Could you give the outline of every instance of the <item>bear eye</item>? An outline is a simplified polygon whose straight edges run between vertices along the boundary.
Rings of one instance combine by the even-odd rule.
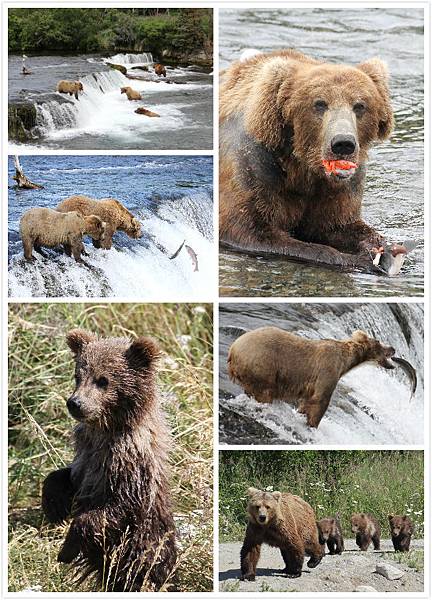
[[[314,108],[317,112],[322,113],[323,113],[328,109],[328,105],[324,100],[320,99],[319,99],[314,102]]]
[[[366,105],[362,102],[358,102],[354,104],[353,109],[357,116],[361,116],[366,110]]]
[[[95,380],[96,386],[100,388],[105,389],[108,387],[108,383],[109,383],[107,378],[102,376],[103,377],[100,377]]]

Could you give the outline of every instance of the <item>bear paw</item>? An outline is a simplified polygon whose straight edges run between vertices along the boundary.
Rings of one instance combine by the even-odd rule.
[[[251,574],[253,573],[249,574],[242,574],[240,577],[240,581],[255,581],[255,574]]]
[[[288,573],[286,574],[288,578],[296,578],[301,577],[301,570],[300,572],[294,573]]]
[[[319,557],[315,558],[311,557],[307,563],[307,566],[310,568],[315,568],[321,562],[322,558],[323,557]]]

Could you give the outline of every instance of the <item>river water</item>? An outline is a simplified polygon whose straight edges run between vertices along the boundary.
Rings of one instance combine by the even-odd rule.
[[[376,55],[388,63],[392,101],[395,113],[396,127],[391,139],[373,148],[370,155],[362,217],[384,234],[390,241],[417,240],[420,244],[408,257],[399,276],[393,278],[359,273],[345,273],[285,260],[256,258],[223,250],[220,259],[220,286],[222,295],[231,296],[419,296],[423,295],[424,253],[423,119],[423,9],[407,8],[354,9],[351,5],[349,9],[295,9],[220,10],[220,67],[224,68],[247,48],[253,48],[263,51],[292,47],[314,57],[334,62],[358,63]]]
[[[9,157],[9,211],[8,234],[9,272],[9,296],[14,297],[105,297],[110,296],[131,299],[174,301],[211,297],[214,290],[215,245],[213,239],[212,158],[199,156],[52,156],[32,155],[20,157],[26,175],[33,181],[46,186],[41,190],[17,190],[12,187],[13,157]],[[19,221],[24,211],[36,206],[55,208],[60,201],[74,194],[83,194],[96,198],[116,197],[141,221],[143,236],[137,241],[118,231],[114,236],[111,250],[96,250],[91,244],[89,238],[85,238],[86,251],[91,255],[85,259],[89,266],[82,265],[54,250],[44,250],[50,258],[43,258],[34,252],[36,262],[26,263],[19,234]],[[174,260],[168,259],[184,240],[198,255],[198,271],[194,273],[192,262],[185,247]]]
[[[360,445],[375,444],[422,444],[424,421],[423,367],[424,356],[423,337],[424,304],[416,303],[387,304],[383,303],[353,304],[271,304],[251,303],[247,304],[227,303],[220,306],[219,377],[220,393],[219,437],[222,444],[352,444]],[[237,337],[246,331],[269,325],[276,326],[309,339],[348,339],[355,330],[360,329],[384,343],[395,347],[396,355],[409,360],[417,371],[418,385],[416,393],[410,402],[410,381],[401,369],[387,370],[367,362],[346,374],[338,384],[326,413],[317,430],[307,427],[305,417],[285,403],[260,404],[244,394],[241,388],[229,380],[227,369],[227,358],[229,347]]]
[[[137,54],[119,54],[106,58],[88,55],[76,56],[33,56],[26,59],[26,66],[32,71],[32,75],[26,76],[21,75],[22,58],[18,56],[9,56],[9,102],[28,100],[36,104],[37,116],[37,125],[32,132],[34,138],[24,145],[10,140],[10,152],[24,152],[26,146],[42,148],[83,150],[150,149],[211,149],[213,145],[212,118],[213,94],[212,75],[198,66],[167,66],[167,78],[158,78],[153,72],[153,59],[150,53]],[[84,91],[78,99],[55,92],[57,82],[62,79],[79,80],[83,83]],[[120,87],[130,86],[142,94],[142,101],[128,101],[125,95],[120,93]],[[126,66],[129,75],[143,79],[131,80],[118,71],[108,68],[106,61]],[[135,114],[135,108],[143,106],[159,114],[161,118],[150,118]],[[149,67],[149,72],[134,68],[138,66]]]

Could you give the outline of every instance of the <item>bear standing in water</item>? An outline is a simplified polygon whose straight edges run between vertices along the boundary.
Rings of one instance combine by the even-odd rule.
[[[168,455],[170,437],[156,389],[155,366],[160,352],[152,339],[142,337],[133,341],[123,338],[98,339],[94,334],[79,330],[71,330],[67,337],[67,342],[75,357],[76,388],[67,402],[68,411],[78,422],[74,432],[75,457],[71,465],[50,474],[43,483],[42,506],[48,522],[59,523],[71,516],[72,522],[58,556],[58,562],[74,564],[82,573],[80,581],[95,572],[104,591],[140,591],[144,582],[156,591],[169,581],[176,562],[175,533],[168,482]]]
[[[313,569],[320,563],[324,555],[324,551],[318,540],[318,532],[315,519],[315,514],[311,506],[300,497],[287,493],[262,491],[254,488],[248,488],[248,523],[241,552],[241,580],[255,581],[256,568],[260,555],[261,545],[264,543],[280,549],[285,565],[285,572],[289,578],[300,578],[305,555],[310,556],[307,566]]]

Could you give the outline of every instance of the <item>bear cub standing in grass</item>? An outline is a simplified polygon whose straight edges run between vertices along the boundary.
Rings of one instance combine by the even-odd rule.
[[[356,534],[356,543],[362,551],[366,551],[372,541],[374,550],[380,550],[380,525],[376,518],[372,515],[367,513],[354,513],[351,518],[351,532]]]
[[[67,402],[68,411],[79,422],[74,431],[75,457],[70,466],[51,473],[43,482],[42,507],[49,522],[60,523],[71,515],[73,519],[58,557],[59,562],[72,563],[83,572],[79,582],[95,572],[104,591],[140,591],[144,583],[147,589],[159,590],[171,576],[176,562],[175,534],[167,477],[168,453],[170,437],[160,405],[155,379],[155,364],[159,356],[158,346],[150,339],[142,337],[132,341],[125,338],[100,339],[92,333],[77,329],[69,332],[67,342],[75,357],[76,388]]]
[[[317,522],[318,531],[320,544],[324,546],[327,544],[330,555],[341,554],[344,550],[344,543],[340,521],[340,517],[338,512],[335,517],[324,518]]]
[[[260,555],[261,545],[264,543],[280,549],[285,565],[285,574],[291,578],[300,577],[305,555],[310,556],[307,566],[313,568],[319,564],[324,555],[324,549],[319,543],[314,511],[309,504],[299,497],[288,493],[260,491],[254,488],[249,488],[248,516],[249,520],[241,553],[241,580],[255,581],[256,568]]]
[[[410,545],[411,537],[414,532],[413,524],[411,520],[408,516],[394,515],[388,515],[391,537],[395,551],[408,552]]]

